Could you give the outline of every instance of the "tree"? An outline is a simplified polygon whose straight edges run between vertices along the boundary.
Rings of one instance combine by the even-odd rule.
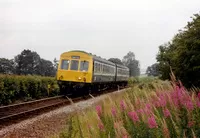
[[[200,45],[200,15],[196,14],[192,17],[192,21],[188,23],[184,29],[179,31],[180,32],[176,35],[175,35],[171,42],[166,45],[167,46],[162,46],[159,48],[159,52],[157,56],[157,60],[159,64],[159,69],[161,73],[163,79],[169,79],[170,69],[171,69],[177,78],[177,79],[181,80],[184,85],[189,88],[193,86],[197,86],[198,87],[200,83]]]
[[[122,62],[125,64],[123,65],[129,66],[127,65],[131,64],[131,62],[135,60],[135,54],[132,52],[130,51],[127,53],[128,54],[124,56]]]
[[[55,76],[56,69],[55,68],[52,62],[48,60],[42,59],[41,58],[40,69],[40,75],[45,76]]]
[[[127,55],[125,55],[122,61],[124,65],[128,67],[130,71],[130,76],[139,76],[140,74],[140,68],[139,61],[135,59],[135,54],[132,52],[128,52]]]
[[[58,65],[58,60],[55,58],[54,57],[53,64],[54,67],[57,71]]]
[[[16,66],[16,70],[17,74],[25,74],[23,75],[32,74],[40,74],[40,60],[41,60],[39,55],[35,52],[33,52],[30,50],[23,50],[20,54],[15,57]]]
[[[122,61],[118,58],[111,58],[107,60],[117,64],[123,65]]]
[[[152,65],[147,67],[146,74],[149,76],[158,76],[159,75],[158,64],[159,63],[156,63]]]
[[[0,73],[7,74],[11,74],[15,73],[15,69],[14,62],[15,61],[4,58],[0,58]]]

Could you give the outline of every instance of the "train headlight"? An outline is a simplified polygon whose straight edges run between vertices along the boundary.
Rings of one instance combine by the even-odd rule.
[[[63,78],[62,74],[59,78],[61,81]]]
[[[80,77],[77,79],[81,80],[83,78]]]
[[[84,82],[86,82],[86,78],[85,77],[83,78]]]

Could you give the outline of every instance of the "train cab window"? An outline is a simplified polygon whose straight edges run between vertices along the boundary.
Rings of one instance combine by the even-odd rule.
[[[88,71],[89,63],[88,61],[81,61],[80,66],[80,71]]]
[[[61,69],[66,70],[68,70],[69,66],[69,62],[71,61],[68,60],[62,60],[61,65]]]
[[[78,70],[79,61],[77,60],[71,60],[71,65],[70,70]]]

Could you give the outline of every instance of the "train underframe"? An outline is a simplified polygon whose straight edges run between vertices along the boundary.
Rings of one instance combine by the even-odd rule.
[[[100,93],[104,91],[105,90],[113,89],[117,89],[121,88],[126,87],[128,83],[127,81],[113,82],[107,82],[101,83],[103,82],[99,83],[95,82],[96,83],[84,83],[74,82],[62,81],[58,81],[59,89],[60,87],[60,92],[62,95],[69,96],[80,96],[96,93]]]

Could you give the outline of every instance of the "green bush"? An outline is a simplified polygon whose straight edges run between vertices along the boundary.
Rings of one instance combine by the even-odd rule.
[[[54,77],[50,77],[32,76],[28,76],[10,75],[0,75],[0,105],[5,105],[13,103],[16,101],[20,100],[21,101],[25,101],[34,99],[38,99],[50,96],[54,96],[59,94],[59,88],[57,84],[56,80]]]

